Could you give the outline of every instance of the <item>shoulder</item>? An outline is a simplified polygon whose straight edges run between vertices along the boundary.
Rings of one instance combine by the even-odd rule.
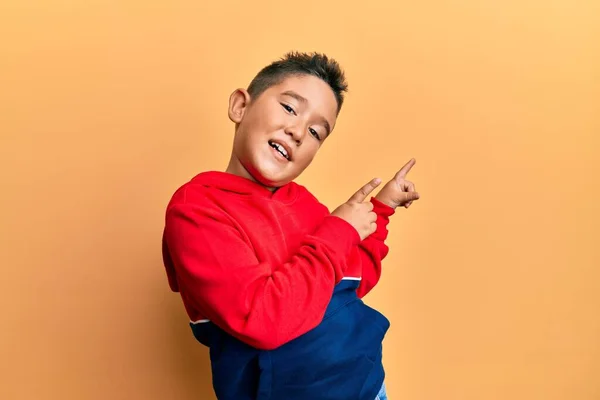
[[[171,218],[176,215],[189,219],[207,218],[217,220],[229,220],[223,209],[218,189],[197,179],[197,176],[181,185],[175,190],[167,204],[166,211],[167,219]]]
[[[211,188],[196,183],[192,180],[180,185],[174,192],[169,201],[167,208],[171,208],[175,206],[192,205],[206,205],[210,202],[206,201],[211,190]]]

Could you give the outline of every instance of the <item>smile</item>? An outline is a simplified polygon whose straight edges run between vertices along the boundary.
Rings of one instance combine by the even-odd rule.
[[[291,160],[290,156],[288,152],[284,146],[280,144],[273,141],[269,141],[269,145],[279,154],[284,158],[289,161]]]

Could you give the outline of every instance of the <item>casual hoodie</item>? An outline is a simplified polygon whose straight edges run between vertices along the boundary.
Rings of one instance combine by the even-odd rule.
[[[199,174],[176,191],[168,205],[163,238],[163,257],[170,288],[180,294],[189,317],[192,331],[197,340],[210,348],[214,390],[219,400],[349,400],[371,400],[375,398],[384,380],[382,361],[382,341],[389,326],[388,320],[380,313],[364,304],[360,299],[376,285],[381,273],[381,261],[389,252],[385,243],[388,220],[395,210],[372,198],[377,216],[377,231],[362,241],[354,228],[341,218],[334,216],[303,186],[291,182],[273,192],[254,182],[229,173],[212,171]]]

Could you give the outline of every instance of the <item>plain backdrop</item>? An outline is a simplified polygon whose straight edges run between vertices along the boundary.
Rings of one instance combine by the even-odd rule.
[[[159,252],[165,205],[176,188],[200,171],[226,168],[234,129],[226,114],[228,96],[236,87],[245,87],[261,67],[291,50],[327,52],[345,67],[351,88],[335,132],[300,181],[333,209],[372,177],[390,178],[411,156],[418,160],[410,175],[423,197],[408,210],[400,210],[390,223],[390,252],[380,284],[365,300],[390,318],[392,325],[383,347],[391,400],[600,400],[600,303],[599,208],[600,160],[600,4],[597,0],[416,1],[142,1],[136,0],[12,1],[0,5],[0,249],[2,257],[0,287],[0,398],[8,400],[213,399],[207,351],[193,340],[179,296],[169,292]]]

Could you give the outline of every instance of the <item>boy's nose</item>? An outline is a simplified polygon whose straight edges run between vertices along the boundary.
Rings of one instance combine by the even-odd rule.
[[[302,144],[303,136],[304,136],[302,133],[302,129],[296,126],[288,126],[285,130],[286,134],[288,134],[294,141],[298,146]]]

